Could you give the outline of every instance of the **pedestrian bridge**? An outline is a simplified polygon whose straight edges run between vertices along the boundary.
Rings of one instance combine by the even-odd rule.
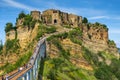
[[[39,40],[34,52],[26,66],[26,67],[23,68],[23,70],[18,71],[8,77],[8,80],[38,80],[38,74],[40,66],[41,61],[46,57],[46,38],[42,38]]]

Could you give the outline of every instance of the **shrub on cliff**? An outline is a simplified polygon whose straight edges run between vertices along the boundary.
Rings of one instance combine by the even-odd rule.
[[[5,31],[6,33],[13,29],[13,24],[9,22],[7,24],[6,22]]]
[[[49,33],[47,34],[52,33],[56,32],[56,28],[53,26],[52,26],[48,28],[46,26],[46,33]]]
[[[104,65],[100,67],[95,71],[95,77],[100,80],[114,80],[112,79],[116,80],[116,78],[114,74],[114,73],[111,72],[109,66],[105,65]]]
[[[120,80],[120,60],[114,59],[112,59],[112,63],[110,65],[111,72],[115,74],[116,77]]]
[[[18,19],[24,18],[26,15],[23,11],[18,15]]]
[[[25,19],[23,25],[24,25],[27,26],[25,25],[29,26],[31,21],[32,21],[32,17],[30,15],[26,15],[24,19]]]
[[[7,53],[8,52],[10,51],[15,52],[18,48],[19,50],[20,45],[19,47],[19,40],[15,39],[11,40],[8,39],[5,44],[6,50],[6,55]]]
[[[116,45],[114,41],[112,40],[108,40],[108,44],[111,45],[115,46]]]
[[[88,23],[88,20],[85,16],[82,21],[82,23]]]

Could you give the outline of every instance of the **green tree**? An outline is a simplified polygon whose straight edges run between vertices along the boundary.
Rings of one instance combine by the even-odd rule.
[[[116,78],[112,72],[110,70],[109,66],[105,65],[100,67],[95,71],[95,77],[100,80],[114,80]]]
[[[18,18],[20,19],[25,17],[26,15],[23,11],[19,14]]]
[[[10,31],[12,28],[13,30],[13,24],[9,22],[7,24],[6,22],[5,31],[6,33]]]
[[[51,28],[46,28],[46,33],[49,33],[47,34],[52,33],[56,32],[56,28],[53,26],[49,27]]]
[[[108,40],[108,44],[111,45],[116,45],[114,41],[112,40]]]
[[[88,20],[85,16],[82,21],[82,23],[88,23]]]
[[[120,73],[119,75],[120,71],[120,60],[114,59],[112,59],[112,61],[110,65],[111,71],[111,72],[115,74],[116,77],[120,80]]]
[[[30,22],[32,22],[32,17],[29,15],[25,15],[27,16],[23,19],[25,19],[23,23],[24,26],[28,26],[30,28],[31,27],[30,24],[34,24]],[[33,27],[33,26],[32,25],[32,27]]]
[[[10,51],[15,52],[18,48],[19,50],[19,40],[15,39],[11,40],[8,39],[5,44],[6,50],[6,54]]]
[[[35,26],[36,20],[34,20],[30,22],[30,27],[33,29]]]
[[[95,25],[97,26],[102,25],[98,22],[96,22]]]

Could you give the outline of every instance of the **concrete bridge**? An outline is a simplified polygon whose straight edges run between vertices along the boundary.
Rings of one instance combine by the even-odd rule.
[[[46,47],[47,47],[46,43],[46,39],[51,36],[54,35],[62,34],[63,33],[68,32],[73,29],[68,30],[70,29],[62,29],[64,30],[60,32],[56,32],[52,34],[46,35],[40,38],[40,40],[39,40],[37,45],[36,46],[35,50],[28,63],[27,62],[27,66],[23,68],[23,69],[19,71],[17,70],[16,72],[9,76],[7,80],[38,80],[38,76],[39,68],[42,67],[42,69],[40,69],[40,72],[44,71],[43,70],[44,65],[42,64],[40,65],[41,62],[43,62],[43,60],[46,56]],[[42,80],[41,78],[40,80]]]
[[[46,38],[42,38],[39,40],[34,52],[26,66],[21,70],[19,72],[19,70],[13,74],[8,77],[8,80],[38,80],[38,74],[40,67],[41,60],[42,62],[43,60],[46,56]]]

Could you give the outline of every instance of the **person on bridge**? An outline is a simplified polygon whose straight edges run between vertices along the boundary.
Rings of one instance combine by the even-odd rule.
[[[23,67],[20,67],[20,71],[24,70],[23,69]]]
[[[2,74],[2,80],[4,80],[4,76]]]
[[[6,80],[8,80],[8,75],[6,73]]]

